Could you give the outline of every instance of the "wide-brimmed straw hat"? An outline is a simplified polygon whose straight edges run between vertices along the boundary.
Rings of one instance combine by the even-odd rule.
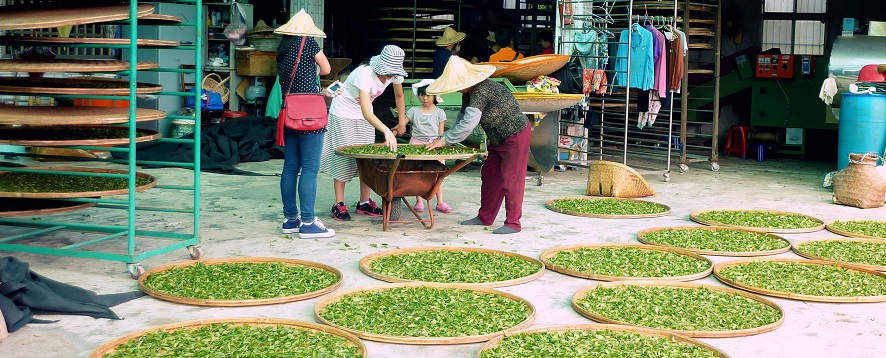
[[[466,38],[466,33],[460,32],[455,31],[452,27],[445,28],[442,36],[435,42],[437,46],[446,46],[460,42]]]
[[[405,57],[405,52],[400,47],[393,45],[386,45],[382,50],[380,54],[372,57],[369,62],[370,66],[375,73],[382,75],[396,75],[406,77],[407,74],[403,66],[403,64]]]
[[[247,33],[254,34],[273,33],[275,30],[264,22],[264,20],[259,20],[253,28]]]
[[[325,38],[326,34],[315,25],[310,15],[306,13],[304,9],[302,9],[285,24],[277,28],[274,32],[280,34],[296,36],[304,36]]]
[[[496,67],[491,65],[475,65],[457,56],[451,56],[445,67],[441,76],[432,84],[426,88],[426,93],[433,95],[439,95],[459,91],[473,86],[488,78],[493,73],[496,71]]]

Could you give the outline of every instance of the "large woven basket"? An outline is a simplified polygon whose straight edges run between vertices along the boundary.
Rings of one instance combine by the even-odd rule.
[[[543,75],[548,75],[558,70],[566,64],[570,60],[570,55],[549,54],[526,57],[512,62],[490,62],[482,63],[496,66],[497,70],[490,77],[504,77],[515,83],[521,83]]]
[[[222,79],[221,76],[215,73],[210,73],[205,76],[202,82],[202,88],[205,90],[215,92],[220,94],[222,98],[222,103],[228,103],[230,91],[225,84],[231,78]]]
[[[589,165],[588,180],[586,194],[594,196],[619,197],[624,198],[632,198],[652,196],[656,195],[648,182],[643,178],[641,174],[629,166],[619,163],[607,161],[594,161]]]
[[[884,196],[886,196],[886,180],[875,168],[879,156],[873,153],[861,154],[851,153],[849,157],[849,164],[834,176],[833,183],[834,193],[832,199],[834,203],[862,208],[877,208],[884,206]]]

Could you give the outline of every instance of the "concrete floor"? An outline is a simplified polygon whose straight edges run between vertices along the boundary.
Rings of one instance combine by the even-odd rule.
[[[660,170],[643,172],[659,195],[647,199],[671,206],[670,216],[646,219],[597,219],[562,215],[543,208],[546,200],[584,194],[587,169],[546,174],[542,187],[527,180],[522,233],[500,236],[476,226],[464,227],[456,222],[475,216],[479,203],[479,168],[473,165],[445,180],[445,200],[455,207],[454,213],[437,216],[437,227],[427,231],[417,224],[394,224],[392,231],[382,232],[380,218],[357,216],[347,224],[333,221],[325,212],[332,203],[331,179],[321,173],[317,207],[327,225],[339,232],[335,238],[312,240],[286,239],[280,233],[281,212],[277,177],[251,177],[203,173],[202,245],[206,258],[265,256],[304,259],[334,266],[345,275],[340,290],[383,283],[360,273],[358,263],[362,257],[380,251],[382,244],[400,248],[443,244],[506,250],[537,258],[542,251],[557,246],[581,243],[637,243],[635,233],[643,228],[691,224],[689,214],[694,210],[714,208],[752,208],[794,211],[829,221],[836,219],[881,219],[886,217],[886,208],[864,210],[831,203],[831,190],[821,187],[823,175],[836,165],[785,159],[762,162],[722,157],[720,171],[712,172],[706,163],[691,164],[688,173],[673,172],[670,182],[663,182]],[[772,332],[741,338],[701,339],[737,358],[764,357],[883,357],[886,351],[886,303],[864,304],[819,303],[770,298],[785,310],[784,324]],[[278,305],[236,308],[209,308],[188,306],[145,297],[113,307],[125,319],[116,321],[77,316],[37,316],[60,321],[50,324],[29,324],[0,343],[0,356],[7,358],[62,357],[84,357],[100,345],[126,333],[158,325],[194,319],[232,317],[273,317],[314,322],[313,306],[320,298]],[[114,293],[138,289],[121,262],[2,252],[28,262],[36,273],[102,293]],[[570,307],[571,296],[579,289],[599,282],[547,271],[539,280],[500,289],[529,299],[538,309],[534,326],[590,323]],[[435,346],[403,345],[365,341],[369,357],[407,357],[442,358],[475,356],[482,344]],[[59,220],[120,220],[122,214],[105,209],[91,209],[58,216]],[[188,202],[177,192],[150,190],[139,196],[142,203],[153,204]],[[180,169],[146,169],[165,183],[188,179],[193,173]],[[146,268],[189,259],[184,249],[142,261]],[[240,168],[266,174],[277,174],[283,162],[279,160],[257,163],[243,163]],[[149,225],[187,226],[187,221],[162,214],[148,214]],[[826,231],[782,235],[791,241],[837,236]],[[357,185],[353,182],[346,190],[349,204],[357,199]],[[712,275],[696,282],[722,285]],[[731,258],[710,256],[716,264]],[[42,240],[44,245],[53,240],[66,241],[65,237]],[[503,212],[493,228],[502,225]],[[789,252],[778,257],[800,257]]]

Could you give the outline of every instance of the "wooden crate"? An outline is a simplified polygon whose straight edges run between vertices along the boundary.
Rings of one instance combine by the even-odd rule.
[[[236,54],[237,74],[244,76],[277,76],[277,70],[276,53],[272,51],[243,51],[237,50]]]

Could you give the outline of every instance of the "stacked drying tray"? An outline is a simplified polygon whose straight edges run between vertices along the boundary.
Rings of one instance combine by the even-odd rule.
[[[183,211],[194,214],[193,233],[177,233],[152,231],[142,227],[135,229],[135,193],[156,186],[156,178],[136,171],[135,143],[158,140],[162,135],[156,131],[136,128],[138,123],[163,119],[168,115],[161,110],[130,107],[137,95],[162,94],[162,86],[148,83],[131,83],[139,70],[161,70],[158,64],[135,60],[136,48],[174,48],[193,51],[198,59],[197,46],[180,46],[179,42],[156,39],[138,39],[134,46],[129,38],[93,37],[98,34],[77,31],[70,37],[74,26],[98,24],[128,24],[133,14],[140,24],[173,24],[181,21],[178,17],[154,13],[154,5],[136,3],[70,8],[74,4],[60,2],[38,8],[19,5],[4,6],[0,11],[0,45],[23,50],[14,59],[0,59],[0,93],[13,96],[53,98],[49,103],[28,100],[28,106],[0,106],[0,145],[32,147],[30,156],[40,160],[68,160],[81,155],[76,163],[100,162],[91,151],[123,152],[123,160],[110,160],[128,167],[106,168],[99,165],[66,164],[62,166],[33,165],[33,160],[24,160],[25,166],[4,166],[0,172],[0,225],[16,226],[25,230],[12,230],[14,237],[0,237],[0,250],[125,261],[131,275],[136,279],[144,270],[137,261],[186,246],[194,259],[203,254],[197,245],[199,174],[195,173],[193,186],[177,187],[194,193],[194,208]],[[94,207],[128,209],[126,224],[53,222],[49,219],[13,219],[9,217],[45,215]],[[130,49],[129,61],[114,59],[59,59],[49,48],[103,48]],[[49,247],[18,243],[22,239],[49,235],[66,229],[89,232],[100,237],[61,247]],[[149,247],[149,251],[136,252],[135,235],[181,240],[166,247]],[[123,254],[114,252],[111,239],[127,239],[127,248]],[[101,198],[112,195],[128,196],[121,199]],[[55,73],[91,75],[65,77]],[[195,156],[192,168],[199,167],[199,159]],[[60,105],[71,98],[75,105]],[[90,76],[97,73],[111,74],[116,76]],[[173,209],[151,209],[157,211],[177,211]],[[139,38],[135,29],[130,38]],[[27,77],[15,75],[27,72]]]

